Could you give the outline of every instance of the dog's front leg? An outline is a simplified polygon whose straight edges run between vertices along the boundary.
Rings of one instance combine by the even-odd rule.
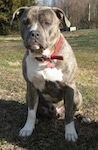
[[[38,99],[39,99],[37,91],[34,87],[30,82],[27,82],[27,91],[26,98],[28,106],[28,113],[26,122],[23,128],[20,130],[19,135],[19,136],[24,137],[30,136],[32,133],[35,127],[36,115],[37,108],[38,104]]]
[[[75,142],[78,138],[75,127],[74,122],[74,115],[75,111],[74,96],[74,89],[69,86],[65,86],[67,87],[64,87],[64,94],[65,108],[66,106],[65,111],[66,109],[65,115],[65,119],[66,123],[65,128],[65,138],[68,142],[69,141]]]

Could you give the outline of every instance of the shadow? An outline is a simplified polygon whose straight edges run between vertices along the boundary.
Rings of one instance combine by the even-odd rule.
[[[23,149],[34,150],[66,150],[64,149],[69,150],[87,150],[91,149],[94,150],[98,150],[98,122],[91,121],[89,124],[81,122],[81,117],[76,117],[75,119],[75,123],[77,131],[78,131],[79,139],[75,144],[70,144],[65,141],[64,136],[64,120],[51,119],[47,119],[39,118],[39,121],[37,125],[36,123],[36,127],[33,134],[28,138],[26,138],[22,139],[18,137],[19,130],[22,128],[26,120],[27,113],[27,109],[26,105],[16,101],[8,100],[0,100],[0,142],[1,140],[4,145],[3,141],[7,141],[8,143],[12,143],[16,148],[17,150],[21,148],[23,150]]]

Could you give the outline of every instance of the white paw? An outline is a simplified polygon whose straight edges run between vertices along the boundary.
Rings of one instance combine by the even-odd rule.
[[[74,122],[72,122],[68,124],[65,126],[65,139],[68,141],[76,142],[77,138],[78,140],[78,135],[77,134],[74,126]]]
[[[35,118],[36,114],[35,110],[30,110],[28,107],[28,113],[27,120],[23,128],[20,130],[19,135],[21,137],[27,137],[31,135],[35,127],[36,116]]]
[[[31,135],[34,129],[34,128],[29,126],[25,126],[20,130],[19,135],[21,137],[27,137]]]

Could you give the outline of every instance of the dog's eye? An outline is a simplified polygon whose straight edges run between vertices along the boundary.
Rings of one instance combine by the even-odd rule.
[[[28,18],[24,18],[22,22],[24,25],[28,25],[30,22]]]
[[[43,23],[47,26],[50,26],[51,24],[51,23],[46,21]]]

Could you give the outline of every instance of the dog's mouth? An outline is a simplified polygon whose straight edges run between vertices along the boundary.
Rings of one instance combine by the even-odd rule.
[[[28,49],[33,53],[37,53],[35,54],[39,53],[38,54],[41,53],[42,53],[42,47],[39,43],[35,42],[33,43],[29,46],[28,45]]]
[[[39,43],[35,42],[32,42],[34,43],[30,46],[31,50],[39,50],[41,47]]]
[[[43,50],[47,47],[42,43],[40,45],[40,42],[31,40],[32,41],[28,42],[27,46],[25,47],[33,53],[38,54],[42,54]]]

